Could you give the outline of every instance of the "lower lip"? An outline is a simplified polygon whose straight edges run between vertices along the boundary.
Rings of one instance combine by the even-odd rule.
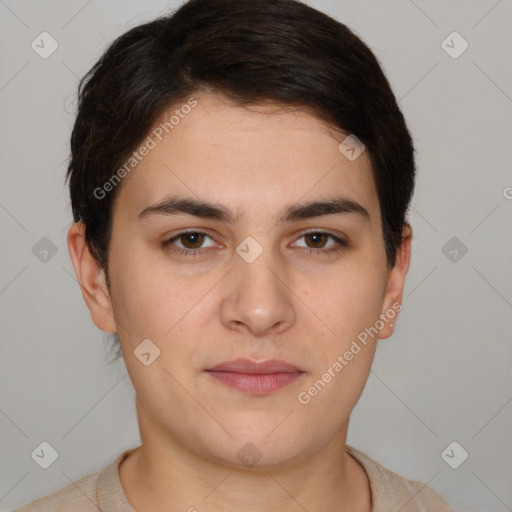
[[[303,375],[303,372],[262,374],[248,374],[224,371],[206,371],[213,377],[228,387],[247,393],[260,395],[267,394],[282,388],[290,384]]]

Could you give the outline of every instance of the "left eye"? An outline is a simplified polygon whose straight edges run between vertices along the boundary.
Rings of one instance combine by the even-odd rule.
[[[309,249],[313,249],[326,250],[331,247],[337,245],[337,243],[343,245],[343,241],[331,234],[326,232],[309,232],[302,235],[299,239],[309,240],[310,244],[302,245],[297,245],[297,243],[294,243],[295,246],[304,247]],[[333,242],[331,245],[325,245],[329,239]]]

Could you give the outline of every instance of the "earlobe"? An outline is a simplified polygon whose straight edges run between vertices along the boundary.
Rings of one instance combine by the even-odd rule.
[[[393,334],[395,322],[399,312],[402,308],[402,301],[405,282],[410,263],[412,232],[412,227],[406,222],[402,234],[402,241],[400,246],[397,250],[395,265],[388,273],[387,287],[384,298],[382,311],[380,317],[384,323],[383,328],[379,330],[378,340],[388,338]]]
[[[92,319],[96,326],[105,332],[114,333],[118,331],[114,319],[112,305],[109,292],[106,283],[104,270],[91,253],[85,237],[85,224],[78,222],[73,224],[68,231],[67,242],[70,255],[83,297],[90,311]]]

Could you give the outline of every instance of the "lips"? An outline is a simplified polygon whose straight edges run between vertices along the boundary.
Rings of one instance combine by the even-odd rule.
[[[278,360],[269,360],[261,362],[257,362],[246,359],[237,359],[230,361],[221,363],[211,368],[207,369],[207,371],[222,371],[249,374],[261,374],[284,373],[300,373],[304,371],[291,364]]]
[[[258,395],[263,395],[271,393],[289,385],[298,380],[305,372],[294,365],[278,360],[269,360],[261,362],[257,362],[246,359],[238,359],[232,361],[224,362],[206,370],[207,373],[216,381],[224,386],[247,394]]]

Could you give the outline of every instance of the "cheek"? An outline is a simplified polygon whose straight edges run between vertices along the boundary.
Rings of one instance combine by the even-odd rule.
[[[209,279],[205,279],[190,286],[190,280],[170,274],[168,268],[159,270],[158,266],[144,260],[144,254],[137,256],[132,252],[132,257],[125,259],[116,266],[112,281],[116,288],[115,299],[113,303],[114,314],[119,327],[120,339],[124,349],[126,364],[135,381],[149,390],[154,389],[174,389],[176,383],[166,369],[180,382],[189,381],[191,368],[197,367],[196,353],[202,338],[200,334],[206,332],[208,319],[204,312],[206,301],[200,302],[214,283]],[[151,340],[157,348],[153,350],[159,354],[151,366],[146,367],[135,357],[134,352],[145,339]]]
[[[324,322],[324,326],[316,321],[320,327],[313,330],[314,346],[313,358],[315,362],[311,377],[301,389],[302,394],[298,397],[298,402],[304,406],[303,413],[311,419],[321,417],[334,428],[341,420],[346,420],[364,389],[374,357],[376,345],[375,331],[370,331],[379,318],[382,302],[382,273],[364,270],[354,266],[348,271],[339,272],[337,276],[327,280],[321,292],[308,293],[309,304],[315,303],[316,311]],[[321,336],[317,335],[319,328],[326,332]]]
[[[385,275],[377,270],[376,266],[355,263],[345,265],[323,276],[321,280],[314,283],[308,278],[302,285],[304,303],[319,317],[324,321],[326,332],[337,339],[342,344],[350,340],[369,324],[373,325],[378,318],[381,311],[382,302],[385,285]]]
[[[184,280],[170,275],[168,267],[162,268],[162,261],[158,261],[148,258],[147,253],[132,251],[129,258],[119,259],[112,264],[113,273],[111,277],[115,290],[112,301],[116,320],[129,331],[134,339],[146,338],[164,339],[166,335],[181,318],[192,309],[197,300],[198,290],[190,288]]]

